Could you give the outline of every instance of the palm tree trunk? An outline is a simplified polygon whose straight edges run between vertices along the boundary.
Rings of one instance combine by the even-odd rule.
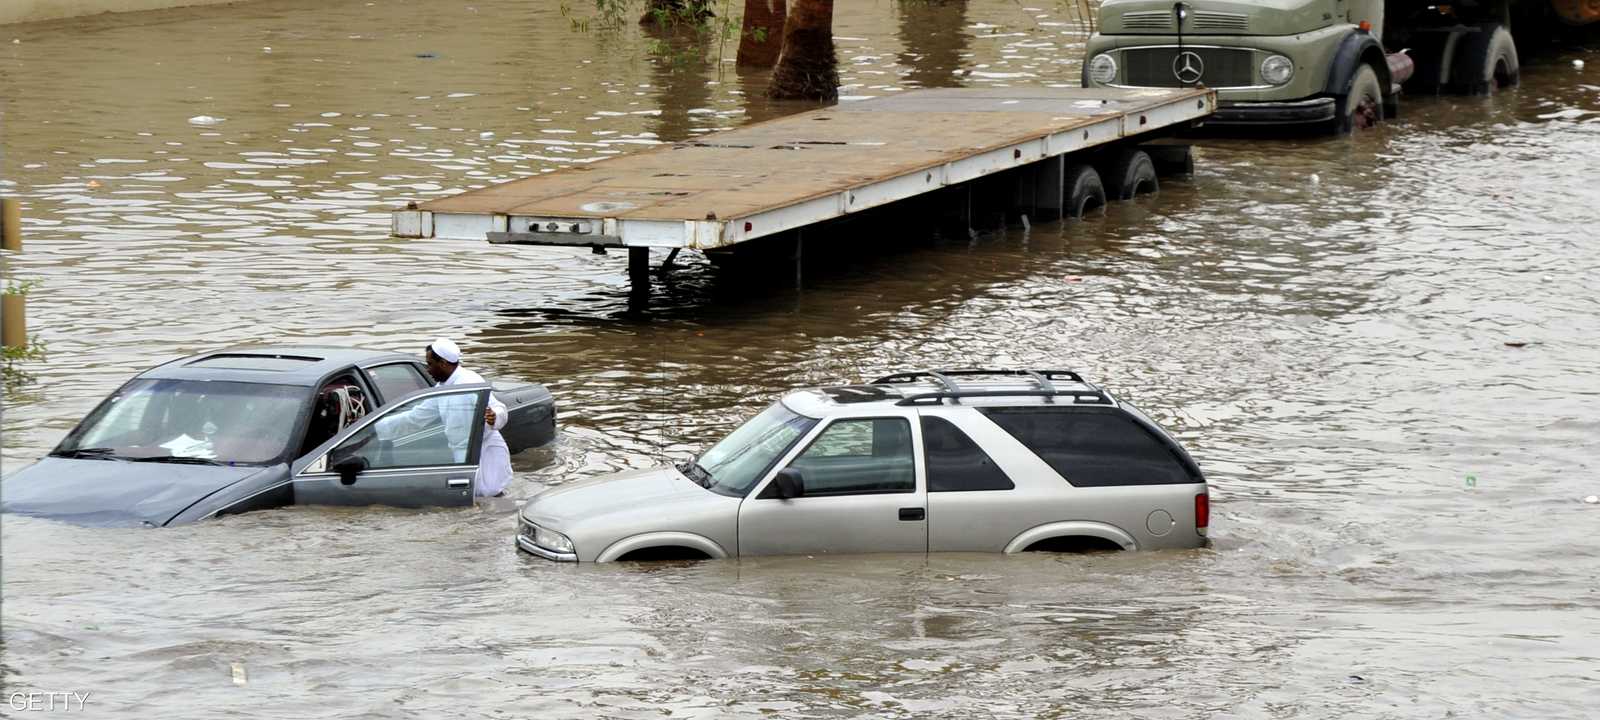
[[[837,96],[839,77],[831,29],[834,0],[793,0],[789,5],[784,32],[783,47],[768,90],[768,96],[778,99],[836,100]]]
[[[741,67],[771,68],[777,61],[783,46],[786,13],[785,0],[746,0],[736,64]]]

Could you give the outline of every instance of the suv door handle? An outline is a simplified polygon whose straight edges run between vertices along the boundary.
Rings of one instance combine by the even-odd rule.
[[[447,487],[454,488],[464,488],[470,486],[471,482],[471,478],[453,478],[447,480]]]
[[[919,507],[911,508],[899,508],[899,519],[902,521],[921,521],[925,519],[926,513],[925,508]]]

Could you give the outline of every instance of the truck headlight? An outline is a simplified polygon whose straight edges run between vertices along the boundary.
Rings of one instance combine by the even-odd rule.
[[[534,525],[534,541],[536,545],[555,552],[564,553],[574,553],[573,544],[569,538],[562,534],[539,526]]]
[[[1260,74],[1263,81],[1271,85],[1280,86],[1289,82],[1294,77],[1294,63],[1290,58],[1280,55],[1272,55],[1263,60],[1260,69]]]
[[[1094,56],[1089,63],[1089,77],[1092,82],[1103,85],[1112,83],[1116,78],[1118,67],[1114,58],[1108,53],[1104,53]]]

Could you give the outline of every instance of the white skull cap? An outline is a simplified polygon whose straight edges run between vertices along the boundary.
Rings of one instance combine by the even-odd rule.
[[[429,349],[438,357],[445,361],[454,364],[460,363],[461,354],[460,350],[454,342],[447,338],[438,338],[429,345]]]

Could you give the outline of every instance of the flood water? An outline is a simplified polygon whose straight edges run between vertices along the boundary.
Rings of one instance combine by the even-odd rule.
[[[884,236],[895,252],[834,256],[808,269],[804,288],[728,288],[699,257],[657,283],[650,313],[630,313],[622,255],[388,238],[389,208],[805,108],[760,101],[761,84],[668,38],[571,32],[556,3],[521,0],[266,0],[229,6],[0,28],[0,191],[26,198],[26,253],[10,258],[14,276],[35,281],[28,319],[51,353],[32,386],[4,398],[4,466],[9,471],[44,454],[102,397],[144,366],[235,342],[320,342],[413,351],[438,334],[454,336],[485,375],[547,382],[561,406],[559,442],[518,456],[510,498],[454,511],[282,509],[160,531],[90,529],[8,516],[0,523],[5,690],[90,693],[87,714],[109,717],[1147,717],[1590,718],[1600,700],[1600,506],[1581,502],[1600,488],[1600,53],[1576,51],[1528,62],[1520,88],[1491,98],[1408,99],[1402,119],[1352,139],[1207,142],[1197,153],[1198,174],[1091,220],[985,232],[973,243]],[[1212,482],[1212,549],[1111,555],[794,557],[670,565],[560,566],[515,552],[515,501],[568,479],[684,457],[790,387],[868,379],[891,370],[972,365],[1074,367],[1151,412],[1189,447]],[[846,97],[874,96],[918,86],[1076,85],[1084,29],[1070,4],[943,3],[839,2],[836,28]]]

